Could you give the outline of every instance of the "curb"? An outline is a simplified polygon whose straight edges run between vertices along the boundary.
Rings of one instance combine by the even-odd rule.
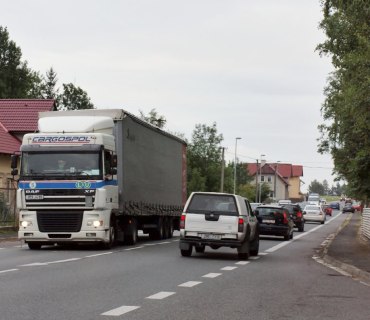
[[[344,275],[352,278],[370,287],[370,274],[366,271],[360,269],[352,265],[345,263],[334,258],[328,254],[328,250],[331,244],[335,238],[342,230],[342,229],[346,227],[352,218],[353,214],[350,214],[345,220],[335,233],[328,236],[327,240],[324,241],[321,246],[317,251],[317,253],[313,257],[314,260]],[[359,237],[359,233],[357,236]]]

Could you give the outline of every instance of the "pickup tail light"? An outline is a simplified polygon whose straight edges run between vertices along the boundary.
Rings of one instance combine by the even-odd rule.
[[[238,223],[238,232],[243,232],[244,228],[244,220],[243,218],[239,218]]]
[[[185,228],[185,224],[186,216],[185,214],[182,214],[180,220],[180,229],[184,229]]]

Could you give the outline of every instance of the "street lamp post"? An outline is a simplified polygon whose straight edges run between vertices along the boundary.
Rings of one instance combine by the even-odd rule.
[[[240,137],[236,137],[235,140],[235,148],[234,165],[234,186],[233,191],[235,195],[236,192],[236,169],[237,153],[237,141],[242,138]]]
[[[261,154],[260,157],[260,162],[261,160],[260,167],[260,178],[259,193],[259,203],[261,203],[261,200],[262,196],[261,198],[262,184],[262,175],[261,177],[262,171],[262,157],[266,155],[265,154]]]

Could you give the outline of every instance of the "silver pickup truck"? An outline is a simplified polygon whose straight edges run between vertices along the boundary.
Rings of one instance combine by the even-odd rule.
[[[254,256],[258,255],[259,249],[259,225],[256,217],[253,213],[250,204],[248,200],[238,195],[223,193],[199,192],[194,192],[190,196],[186,203],[180,222],[180,251],[182,256],[190,257],[194,246],[196,253],[204,253],[206,245],[215,250],[221,247],[236,248],[240,259],[248,259],[250,255]]]

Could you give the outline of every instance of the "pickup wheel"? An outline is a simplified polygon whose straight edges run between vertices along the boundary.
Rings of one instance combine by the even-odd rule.
[[[241,247],[237,248],[238,254],[238,258],[242,260],[248,260],[250,251],[250,245],[249,236],[248,236],[246,241],[243,243]]]
[[[195,250],[197,253],[204,253],[205,251],[205,246],[204,245],[197,247],[196,245]]]
[[[41,248],[41,244],[36,242],[29,242],[27,243],[29,248],[29,249],[34,250],[40,250]]]
[[[194,247],[190,246],[189,249],[183,250],[185,249],[181,249],[180,251],[182,256],[186,257],[190,257],[192,253],[192,248]]]
[[[259,250],[259,232],[257,229],[254,240],[251,242],[250,247],[250,255],[253,256],[258,256]]]

